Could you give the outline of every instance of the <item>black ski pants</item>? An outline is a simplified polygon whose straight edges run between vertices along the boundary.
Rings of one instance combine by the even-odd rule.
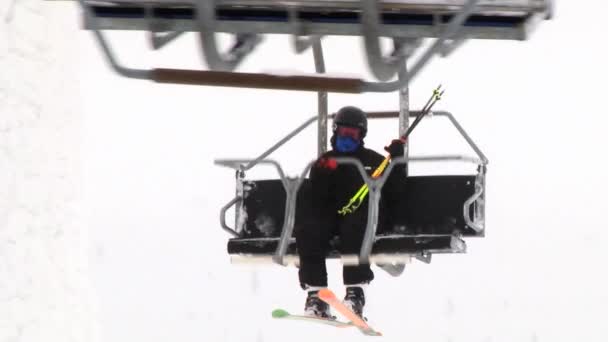
[[[367,223],[367,205],[362,205],[358,210],[345,216],[337,215],[322,219],[308,218],[303,224],[299,225],[296,231],[296,240],[298,253],[300,258],[299,277],[300,285],[304,288],[308,286],[314,286],[327,287],[326,257],[328,253],[331,240],[337,235],[340,239],[340,255],[352,254],[359,255]],[[369,264],[343,267],[343,285],[351,285],[372,282],[374,275]]]

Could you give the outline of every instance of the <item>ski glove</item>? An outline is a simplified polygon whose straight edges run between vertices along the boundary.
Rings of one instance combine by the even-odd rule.
[[[391,159],[403,156],[404,154],[404,141],[400,139],[394,139],[389,145],[384,147],[385,150],[390,153]]]

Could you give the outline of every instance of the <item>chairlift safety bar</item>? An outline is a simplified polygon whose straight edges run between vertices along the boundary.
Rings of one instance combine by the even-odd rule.
[[[446,111],[433,111],[431,115],[441,117],[447,117],[453,125],[467,142],[470,147],[474,150],[477,155],[478,159],[466,156],[456,156],[452,155],[442,156],[427,156],[409,157],[407,161],[468,161],[479,164],[485,167],[489,162],[485,155],[451,113]],[[318,115],[307,119],[307,120],[268,149],[257,157],[249,160],[242,160],[238,167],[240,171],[245,171],[249,170],[253,167],[260,161],[266,158],[310,125],[318,120]],[[392,111],[385,111],[381,112],[367,112],[368,119],[398,118],[400,112]],[[410,111],[410,117],[416,117],[421,114],[421,111]],[[215,163],[223,166],[234,167],[222,164],[226,161],[218,160]],[[336,114],[326,116],[331,119]]]

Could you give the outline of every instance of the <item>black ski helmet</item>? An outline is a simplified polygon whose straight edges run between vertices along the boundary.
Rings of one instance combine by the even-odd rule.
[[[335,133],[337,129],[337,126],[342,126],[355,127],[361,129],[361,138],[365,137],[367,130],[367,120],[366,113],[360,109],[356,107],[352,106],[347,106],[340,109],[336,114],[333,121],[333,132]]]

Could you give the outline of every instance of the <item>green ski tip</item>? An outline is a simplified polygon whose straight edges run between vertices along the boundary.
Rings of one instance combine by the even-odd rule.
[[[287,310],[280,309],[276,309],[272,311],[272,317],[275,318],[284,318],[290,316],[289,312],[285,311]]]

